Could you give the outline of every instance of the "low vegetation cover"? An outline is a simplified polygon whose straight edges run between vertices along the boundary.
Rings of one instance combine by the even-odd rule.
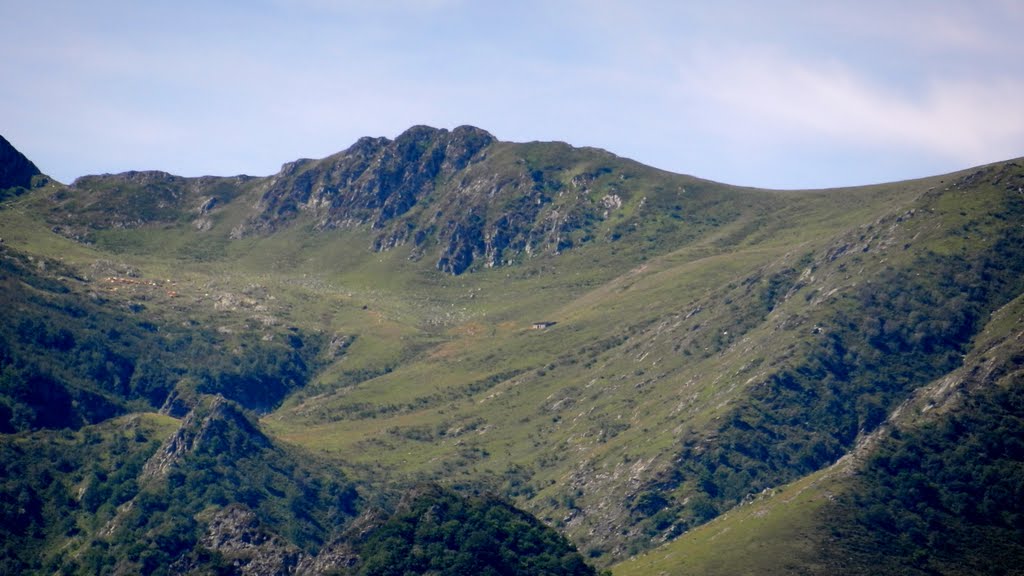
[[[1021,421],[1024,344],[1018,325],[1024,302],[1020,297],[993,314],[959,368],[922,388],[871,435],[865,436],[851,453],[833,465],[784,486],[768,489],[714,520],[641,557],[614,566],[614,573],[626,576],[664,573],[717,575],[742,573],[779,574],[1012,574],[1019,571],[1020,531]]]
[[[150,311],[152,297],[129,303],[110,298],[112,288],[142,286],[163,295],[152,280],[137,280],[137,270],[113,267],[103,261],[89,273],[106,275],[90,281],[58,260],[39,258],[0,244],[0,280],[5,298],[5,319],[0,332],[0,431],[9,432],[46,428],[80,427],[133,411],[157,410],[166,404],[177,417],[188,411],[187,397],[200,393],[223,395],[262,413],[276,407],[288,394],[305,385],[316,368],[320,337],[286,329],[276,330],[271,336],[210,325],[208,319],[195,319],[172,310]],[[100,283],[107,291],[106,295],[88,284]]]
[[[329,158],[291,162],[273,177],[185,178],[154,171],[82,177],[68,186],[51,181],[3,142],[20,178],[0,195],[0,288],[5,308],[0,330],[0,488],[3,492],[4,570],[31,573],[147,573],[590,574],[598,567],[631,574],[628,557],[687,549],[688,564],[660,564],[668,572],[748,570],[749,548],[719,550],[713,542],[761,542],[769,550],[790,545],[736,525],[755,505],[778,534],[794,534],[800,550],[784,564],[760,563],[764,573],[814,573],[840,555],[867,572],[883,549],[893,570],[926,573],[996,572],[1020,559],[1018,504],[1019,384],[1011,354],[983,361],[979,342],[1021,333],[1021,317],[1005,311],[1024,291],[1024,167],[1013,161],[915,181],[841,190],[786,192],[739,188],[655,170],[601,151],[553,143],[512,144],[469,126],[449,131],[417,126],[394,140],[370,137]],[[948,404],[941,419],[901,424],[909,406],[946,379],[976,368],[968,401]]]
[[[875,280],[850,292],[819,324],[817,341],[805,348],[794,366],[778,371],[756,387],[721,420],[713,442],[702,442],[700,433],[683,438],[678,467],[672,473],[673,482],[696,481],[698,488],[681,515],[692,520],[675,526],[680,531],[711,518],[739,503],[746,495],[777,486],[827,466],[849,451],[859,437],[874,430],[913,391],[957,368],[988,316],[1024,290],[1024,228],[1008,226],[989,239],[985,250],[946,256],[933,253],[910,260],[904,268],[887,267]],[[1012,221],[1024,218],[1024,197],[999,207],[1000,216]]]

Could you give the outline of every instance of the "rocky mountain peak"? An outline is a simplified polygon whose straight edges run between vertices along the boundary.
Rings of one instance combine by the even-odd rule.
[[[247,221],[235,230],[234,237],[270,233],[280,228],[301,214],[309,214],[315,219],[317,228],[328,229],[369,223],[375,228],[382,228],[389,221],[404,214],[433,191],[437,180],[450,175],[483,158],[485,149],[495,141],[494,136],[477,128],[464,126],[451,130],[415,125],[394,139],[364,137],[342,152],[321,160],[301,160],[285,164],[280,172],[271,178]]]
[[[594,237],[595,226],[624,205],[616,194],[616,204],[601,201],[601,195],[619,190],[612,169],[604,164],[616,161],[610,154],[572,148],[562,143],[495,147],[498,142],[489,132],[472,126],[462,126],[449,130],[420,125],[411,127],[392,140],[385,138],[363,138],[344,151],[321,160],[302,160],[285,164],[280,172],[268,180],[245,221],[233,230],[233,238],[271,234],[300,218],[312,221],[314,229],[325,230],[368,225],[375,233],[371,249],[383,251],[411,243],[410,259],[434,256],[437,269],[457,276],[476,264],[488,267],[507,265],[532,254],[555,254]]]

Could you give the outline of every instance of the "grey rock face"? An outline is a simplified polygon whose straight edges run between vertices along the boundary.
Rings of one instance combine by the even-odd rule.
[[[422,199],[434,191],[437,178],[450,175],[482,157],[484,149],[494,141],[493,136],[477,128],[461,127],[451,131],[416,125],[392,141],[385,138],[362,138],[345,151],[320,161],[302,160],[285,164],[277,175],[272,177],[249,220],[235,235],[247,235],[273,232],[301,213],[310,213],[315,217],[317,228],[326,229],[369,223],[375,228],[382,228],[390,221],[406,213]]]

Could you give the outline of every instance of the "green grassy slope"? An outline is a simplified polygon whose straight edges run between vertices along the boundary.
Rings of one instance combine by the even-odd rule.
[[[66,259],[46,258],[5,244],[0,247],[0,281],[5,297],[5,320],[0,329],[0,427],[5,432],[43,428],[81,427],[132,411],[158,410],[166,404],[177,416],[187,411],[186,398],[196,393],[221,393],[252,409],[265,411],[277,406],[283,398],[310,378],[319,362],[320,335],[266,321],[236,318],[227,308],[245,305],[249,296],[215,296],[210,305],[192,308],[178,303],[188,297],[178,282],[160,277],[144,276],[133,266],[100,258],[85,268],[66,265]],[[260,317],[269,318],[269,309]]]
[[[519,221],[493,268],[484,248],[460,276],[439,273],[436,266],[464,221],[439,219],[436,240],[380,242],[396,229],[365,224],[326,225],[318,208],[298,209],[271,234],[239,235],[269,186],[264,180],[216,181],[219,193],[186,180],[159,179],[159,201],[143,221],[64,219],[71,204],[87,215],[150,190],[108,178],[36,190],[4,204],[0,219],[8,249],[59,262],[77,272],[78,280],[58,280],[74,294],[100,293],[114,307],[142,306],[170,332],[178,317],[191,319],[185,330],[209,331],[212,352],[228,351],[230,361],[199,374],[184,372],[172,385],[180,393],[196,390],[196,380],[241,393],[250,386],[226,375],[275,376],[258,362],[280,345],[298,355],[307,370],[259,409],[269,410],[260,423],[275,438],[323,454],[372,487],[425,480],[500,493],[569,535],[595,561],[606,564],[672,539],[754,495],[816,473],[850,450],[916,390],[958,367],[989,314],[1022,292],[1020,165],[1009,162],[946,176],[870,187],[786,193],[736,188],[654,170],[601,152],[562,145],[493,143],[481,160],[454,174],[440,172],[432,192],[393,225],[427,229],[433,215],[479,211],[485,241],[505,214]],[[122,269],[159,285],[118,284]],[[327,159],[302,165],[308,174],[331,166]],[[516,203],[516,197],[535,198],[537,209]],[[211,195],[219,202],[200,210]]]
[[[1019,486],[1024,453],[1020,450],[1024,351],[1024,298],[1019,297],[992,314],[960,368],[922,388],[894,411],[884,426],[861,439],[855,451],[832,466],[784,486],[765,490],[718,518],[654,550],[613,566],[615,575],[700,574],[996,574],[1019,573],[1021,504]]]
[[[970,185],[967,174],[872,189],[796,194],[779,199],[769,214],[748,214],[692,243],[626,267],[607,267],[615,275],[589,284],[587,264],[615,256],[600,247],[582,247],[555,260],[531,263],[540,273],[492,270],[450,280],[462,288],[465,320],[437,336],[440,343],[384,375],[291,405],[264,420],[279,435],[368,467],[368,475],[439,478],[458,483],[483,483],[507,494],[588,544],[593,555],[620,554],[654,544],[728,508],[747,495],[794,479],[833,462],[916,388],[955,366],[985,314],[1020,291],[1019,231],[1011,226],[1021,205],[996,182],[1004,168],[995,166],[981,186]],[[559,322],[540,332],[528,327],[535,319]],[[512,315],[494,308],[507,298]]]

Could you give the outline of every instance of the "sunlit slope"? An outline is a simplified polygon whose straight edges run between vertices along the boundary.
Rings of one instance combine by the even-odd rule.
[[[1020,502],[1010,498],[1002,500],[999,514],[978,514],[977,507],[1001,497],[1007,483],[1013,484],[1024,464],[1024,454],[1019,450],[1024,382],[1024,302],[1021,296],[993,314],[960,368],[922,388],[894,410],[885,424],[873,433],[862,438],[853,452],[832,466],[787,485],[769,489],[745,499],[742,505],[658,548],[613,566],[615,576],[674,574],[930,574],[1000,574],[1018,571],[1020,554],[1019,527]]]
[[[994,187],[980,192],[956,188],[957,176],[877,188],[788,195],[768,212],[745,216],[691,244],[619,270],[587,289],[574,279],[589,272],[583,263],[609,256],[591,247],[564,254],[549,268],[523,279],[506,271],[486,271],[452,280],[464,289],[462,307],[471,317],[441,333],[436,347],[374,379],[289,405],[264,421],[285,438],[337,454],[342,459],[368,466],[370,474],[426,476],[468,483],[483,482],[508,493],[601,552],[623,553],[627,541],[656,541],[701,518],[685,508],[657,518],[657,513],[687,499],[694,487],[673,477],[683,438],[712,443],[723,420],[745,407],[748,391],[780,373],[816,363],[822,354],[814,337],[862,320],[854,306],[892,275],[924,275],[923,284],[938,280],[949,268],[919,268],[923,258],[938,254],[967,258],[990,249],[998,239],[970,240],[954,223],[992,226],[999,217],[1005,191]],[[858,424],[870,430],[877,412],[893,406],[922,381],[884,390],[851,388],[845,400],[863,413],[853,415],[853,433],[824,417],[821,430],[794,430],[794,452],[806,447],[807,438],[831,432],[830,444],[789,470],[779,465],[762,479],[738,481],[739,496],[809,472],[853,446]],[[501,310],[503,298],[511,302],[537,302],[517,317]],[[644,493],[656,494],[654,509],[643,507]],[[704,515],[732,504],[723,496]],[[558,322],[547,329],[532,329],[532,322]]]
[[[568,534],[592,559],[605,564],[677,538],[749,497],[819,473],[852,449],[917,389],[958,368],[990,313],[1020,294],[1024,268],[1022,168],[1011,162],[939,177],[862,188],[784,192],[739,188],[657,171],[600,151],[547,143],[509,144],[415,130],[398,142],[366,142],[332,158],[294,163],[272,178],[182,179],[156,173],[130,173],[38,189],[5,204],[0,217],[10,249],[62,263],[81,273],[66,283],[72,295],[94,297],[129,319],[153,319],[160,335],[184,329],[208,335],[218,372],[242,375],[269,351],[285,351],[305,367],[273,401],[256,404],[262,426],[277,438],[327,455],[369,487],[427,479],[504,495]],[[244,391],[186,367],[165,391],[184,404],[195,389],[245,396]],[[374,160],[352,180],[356,151]],[[155,400],[139,409],[158,410],[164,403]]]

